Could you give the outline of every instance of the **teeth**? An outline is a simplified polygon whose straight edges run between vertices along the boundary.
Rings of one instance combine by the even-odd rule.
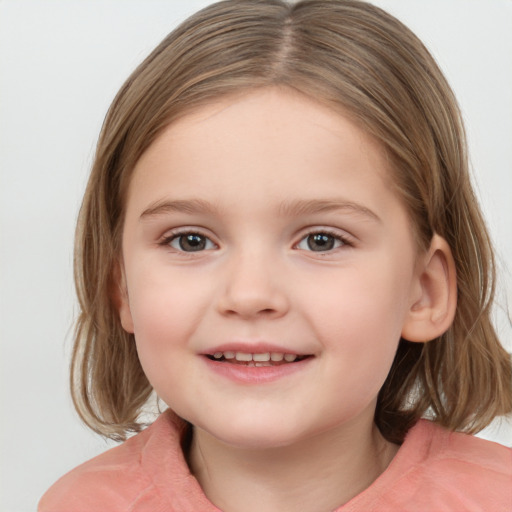
[[[223,352],[219,351],[213,354],[213,359],[219,360],[223,358],[227,360],[231,360],[236,359],[236,361],[251,363],[258,363],[254,365],[252,364],[249,366],[270,366],[272,362],[292,362],[296,361],[298,357],[296,354],[271,352],[261,353],[249,353],[230,351]]]
[[[264,362],[269,361],[270,359],[270,353],[266,352],[268,353],[255,354],[254,353],[252,357],[253,361]]]

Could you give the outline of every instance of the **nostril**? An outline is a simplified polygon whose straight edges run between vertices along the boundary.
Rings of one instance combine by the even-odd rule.
[[[225,291],[220,295],[216,305],[217,310],[224,315],[231,316],[239,316],[246,319],[259,317],[262,318],[274,318],[286,314],[289,307],[288,301],[285,294],[276,289],[263,289],[270,287],[261,283],[249,283],[243,286],[239,283],[233,281]]]
[[[247,307],[247,305],[238,305],[238,307],[235,307],[224,310],[224,314],[237,316],[248,317],[257,317],[259,316],[268,317],[280,314],[278,310],[273,308],[267,308]]]

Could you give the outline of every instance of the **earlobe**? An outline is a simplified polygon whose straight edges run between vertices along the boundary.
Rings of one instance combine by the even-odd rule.
[[[128,293],[124,269],[123,263],[120,261],[116,261],[113,271],[112,298],[115,306],[118,312],[121,324],[124,330],[129,333],[133,333],[134,331],[133,321],[130,308]]]
[[[402,332],[402,338],[414,342],[426,342],[441,336],[452,324],[455,314],[457,299],[457,286],[455,262],[449,245],[443,238],[436,234],[432,238],[430,247],[425,256],[419,264],[416,277],[419,290],[419,295],[415,297],[411,304],[405,320]]]

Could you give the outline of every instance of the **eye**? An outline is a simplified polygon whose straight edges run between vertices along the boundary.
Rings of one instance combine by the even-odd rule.
[[[188,252],[196,252],[213,249],[217,246],[207,237],[197,233],[189,232],[191,233],[183,233],[174,235],[168,238],[164,242],[165,244],[179,251]]]
[[[315,233],[311,233],[304,237],[297,245],[299,249],[317,252],[327,252],[347,244],[345,240],[340,236],[331,234],[327,232],[319,232]]]

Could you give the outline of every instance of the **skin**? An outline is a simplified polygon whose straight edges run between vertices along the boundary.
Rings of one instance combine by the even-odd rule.
[[[435,238],[428,254],[418,254],[406,209],[388,184],[390,178],[383,149],[346,118],[309,98],[284,88],[269,88],[234,96],[202,108],[167,127],[136,164],[128,192],[123,240],[120,316],[124,329],[135,334],[139,357],[146,375],[160,397],[177,413],[195,426],[189,464],[209,499],[226,512],[260,510],[333,510],[369,486],[385,469],[398,449],[381,436],[373,421],[377,395],[389,371],[401,335],[413,341],[426,341],[448,328],[454,307],[453,264],[443,239]],[[249,344],[264,342],[282,345],[288,352],[311,355],[300,370],[268,383],[238,383],[211,370],[203,354],[223,343]],[[185,233],[194,233],[205,248],[191,253],[179,245]],[[314,233],[327,235],[327,249],[311,250]]]

